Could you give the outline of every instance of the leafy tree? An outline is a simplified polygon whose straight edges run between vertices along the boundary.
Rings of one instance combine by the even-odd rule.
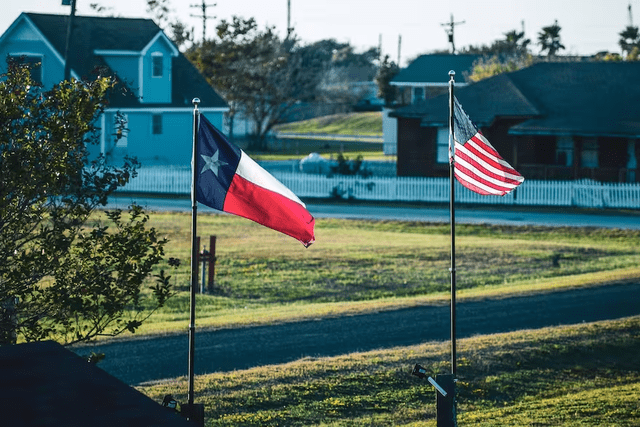
[[[486,57],[481,58],[474,62],[472,70],[467,79],[472,82],[476,82],[493,76],[507,72],[515,71],[529,66],[533,63],[533,59],[531,55],[527,55],[522,57],[510,58],[502,61],[498,56]]]
[[[179,49],[183,49],[188,43],[193,41],[193,29],[189,30],[187,26],[180,20],[172,16],[174,12],[171,6],[170,0],[146,0],[147,8],[147,12],[153,15],[154,20],[158,26],[164,29],[170,29],[171,32],[170,37]]]
[[[627,26],[619,35],[620,37],[619,44],[623,52],[629,55],[634,49],[640,49],[640,32],[638,27],[631,26]]]
[[[528,49],[531,40],[524,38],[524,32],[520,32],[513,30],[504,34],[505,39],[496,41],[489,47],[485,48],[483,52],[484,56],[476,61],[473,65],[473,69],[467,78],[469,81],[476,82],[502,73],[514,71],[527,67],[533,63],[533,58]]]
[[[506,38],[494,41],[491,45],[474,46],[472,45],[461,49],[462,53],[483,55],[486,56],[495,56],[501,59],[525,56],[530,54],[529,49],[530,39],[526,39],[524,32],[518,32],[516,29],[503,34]]]
[[[108,167],[101,157],[89,162],[87,144],[99,142],[94,123],[103,111],[107,94],[114,84],[110,78],[98,77],[92,82],[66,81],[46,91],[34,85],[27,66],[10,63],[6,75],[0,76],[0,341],[56,339],[66,344],[89,340],[99,335],[116,335],[128,330],[133,332],[152,309],[162,305],[171,292],[167,277],[161,272],[149,298],[143,296],[142,285],[154,266],[162,259],[165,240],[158,237],[154,228],[147,229],[147,217],[139,207],[133,206],[126,217],[119,211],[106,213],[106,221],[97,222],[91,212],[106,203],[108,196],[135,175],[136,162],[128,158],[120,168]]]
[[[260,30],[254,18],[244,19],[234,16],[231,21],[222,20],[217,27],[217,37],[189,49],[186,54],[215,89],[222,94],[230,106],[229,115],[232,129],[234,115],[243,112],[254,124],[253,137],[250,144],[253,149],[266,150],[266,135],[275,125],[283,122],[294,105],[299,102],[314,101],[316,94],[316,88],[321,78],[324,67],[324,49],[315,50],[310,48],[298,47],[296,38],[290,35],[286,40],[280,40],[272,26]]]
[[[281,118],[286,111],[295,101],[292,96],[292,68],[288,66],[290,53],[285,45],[293,42],[282,43],[271,26],[261,31],[254,19],[244,19],[234,16],[231,22],[224,20],[217,26],[217,39],[207,40],[191,49],[186,54],[215,89],[221,93],[230,105],[229,117],[233,118],[240,110],[253,120],[254,126],[254,136],[251,146],[255,149],[266,149],[265,135]]]
[[[538,34],[538,43],[541,48],[541,53],[547,51],[549,57],[555,56],[558,51],[566,48],[561,42],[560,34],[561,28],[558,24],[556,19],[553,25],[544,27],[542,29]]]
[[[399,67],[394,62],[389,60],[389,55],[385,55],[385,56],[376,75],[375,80],[378,87],[377,97],[384,99],[384,101],[386,106],[391,106],[396,99],[397,95],[397,88],[389,83],[399,73]]]

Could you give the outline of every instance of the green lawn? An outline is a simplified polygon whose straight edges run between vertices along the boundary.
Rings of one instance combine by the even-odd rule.
[[[228,215],[199,214],[199,233],[207,243],[209,235],[217,235],[217,254],[215,294],[198,296],[197,314],[199,327],[217,327],[289,321],[305,318],[389,309],[447,300],[449,289],[450,241],[448,225],[409,222],[318,219],[316,226],[316,242],[308,250],[291,238],[244,219]],[[640,278],[640,232],[600,229],[489,226],[483,225],[457,225],[457,284],[460,298],[480,298],[499,295],[551,291],[558,288],[585,286],[636,281]],[[142,326],[139,333],[161,333],[187,330],[189,300],[190,214],[168,213],[152,213],[150,223],[169,239],[165,256],[180,259],[181,267],[174,269],[165,264],[161,266],[170,274],[177,294]]]
[[[352,135],[369,136],[382,136],[382,116],[381,112],[363,112],[359,113],[353,113],[324,116],[306,120],[278,125],[275,132],[291,133],[324,134]]]
[[[640,316],[619,320],[476,337],[458,340],[459,361],[457,391],[459,426],[640,426],[640,363]],[[395,426],[399,425],[435,426],[435,392],[428,382],[409,375],[413,365],[420,362],[432,376],[448,371],[449,343],[426,343],[421,345],[317,359],[309,358],[290,363],[197,377],[195,383],[196,402],[205,404],[207,426]],[[137,388],[158,402],[166,394],[173,394],[181,403],[186,400],[186,381],[185,377]]]
[[[350,159],[355,159],[359,156],[366,160],[378,160],[395,161],[395,156],[384,156],[382,149],[382,144],[379,140],[382,135],[382,117],[380,112],[364,112],[332,115],[279,125],[275,130],[280,136],[271,140],[269,144],[269,152],[257,152],[248,150],[247,152],[254,160],[280,160],[301,159],[313,152],[318,153],[327,158],[336,158],[339,152]],[[374,137],[379,141],[353,139],[353,137]],[[336,135],[338,139],[323,139],[328,135]]]

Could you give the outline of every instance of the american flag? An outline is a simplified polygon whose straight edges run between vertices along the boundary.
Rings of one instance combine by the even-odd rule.
[[[477,193],[484,195],[498,195],[502,196],[509,193],[524,181],[524,177],[519,173],[503,159],[489,142],[473,124],[462,108],[458,100],[454,97],[454,139],[455,143],[453,154],[455,177],[465,187]]]

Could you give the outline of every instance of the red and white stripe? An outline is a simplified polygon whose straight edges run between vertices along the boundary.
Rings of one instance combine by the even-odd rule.
[[[470,140],[463,144],[455,140],[455,163],[454,168],[456,177],[461,184],[473,191],[483,195],[505,195],[514,189],[524,181],[523,177],[501,157],[484,136],[478,131]]]
[[[312,215],[307,211],[304,203],[290,190],[260,166],[242,151],[239,163],[227,193],[224,203],[224,211],[247,218],[265,226],[281,232],[299,240],[307,247],[314,242],[314,229],[315,221]]]

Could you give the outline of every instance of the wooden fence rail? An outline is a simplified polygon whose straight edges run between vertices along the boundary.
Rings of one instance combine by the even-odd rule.
[[[301,198],[338,198],[360,200],[421,202],[436,202],[445,203],[449,201],[449,178],[399,177],[383,177],[331,176],[286,172],[273,172],[274,176]],[[512,205],[533,206],[571,206],[593,208],[615,208],[640,209],[640,183],[602,183],[589,180],[575,181],[548,181],[526,180],[517,190],[506,196],[482,196],[472,192],[456,183],[456,202],[474,204]],[[140,168],[137,176],[120,191],[153,194],[190,194],[191,184],[191,172],[189,168],[162,167]]]

